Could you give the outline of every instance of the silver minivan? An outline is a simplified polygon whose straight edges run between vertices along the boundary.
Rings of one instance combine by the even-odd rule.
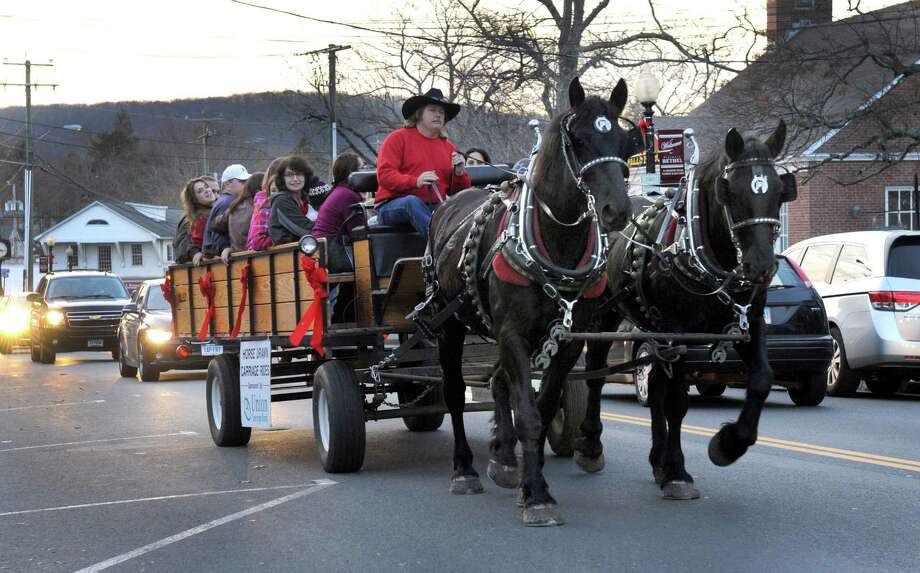
[[[870,392],[884,394],[896,392],[909,379],[920,379],[920,232],[902,231],[864,231],[818,236],[795,244],[783,253],[797,263],[808,276],[823,299],[834,344],[834,355],[828,371],[828,394],[834,396],[854,395],[863,379]]]

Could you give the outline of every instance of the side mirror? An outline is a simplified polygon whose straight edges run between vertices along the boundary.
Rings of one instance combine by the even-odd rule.
[[[37,293],[30,293],[26,296],[26,300],[30,303],[40,303],[42,299],[41,295]]]
[[[124,314],[135,314],[138,312],[138,308],[136,303],[128,303],[123,307],[122,312]]]

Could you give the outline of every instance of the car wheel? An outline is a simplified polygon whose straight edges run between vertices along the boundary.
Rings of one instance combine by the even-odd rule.
[[[828,388],[827,381],[827,375],[823,372],[807,373],[799,375],[798,379],[799,387],[788,388],[788,393],[793,403],[799,406],[817,406],[822,402],[826,394]]]
[[[40,351],[40,362],[43,364],[53,365],[56,360],[56,351],[48,345],[41,343],[39,353]]]
[[[117,362],[118,361],[119,361],[122,354],[120,347],[120,343],[119,346],[112,350],[111,352],[112,360]]]
[[[40,346],[35,346],[34,342],[30,342],[30,348],[31,360],[33,363],[37,363],[41,362]]]
[[[252,428],[241,425],[239,374],[239,365],[237,356],[225,354],[214,357],[209,364],[206,385],[206,397],[209,427],[214,443],[221,447],[235,447],[247,445],[251,437]]]
[[[843,343],[840,331],[836,327],[829,329],[833,339],[833,356],[827,371],[827,395],[839,397],[853,396],[857,391],[861,377],[848,367],[846,357],[846,352]]]
[[[724,393],[726,389],[726,385],[722,384],[705,384],[703,385],[697,385],[697,391],[700,396],[707,397],[716,397],[720,396]]]
[[[649,380],[654,366],[654,362],[640,366],[638,366],[634,375],[635,388],[635,392],[638,403],[644,407],[648,407]],[[638,359],[652,354],[652,348],[647,342],[640,345],[635,354],[634,359]]]
[[[895,394],[900,388],[907,378],[900,376],[880,373],[875,376],[866,378],[866,386],[873,394],[886,395]]]
[[[0,354],[7,355],[11,353],[12,349],[12,341],[8,339],[4,338],[0,340]]]
[[[322,363],[315,372],[312,398],[314,438],[319,456],[326,473],[347,473],[360,471],[365,455],[366,437],[364,401],[360,384],[352,368],[341,360],[332,360]]]
[[[132,378],[136,376],[137,372],[137,368],[129,365],[125,362],[126,352],[121,351],[118,358],[119,370],[120,376],[126,378]],[[119,341],[119,346],[123,345]]]
[[[142,382],[154,382],[159,380],[160,376],[160,370],[148,362],[144,359],[145,353],[143,343],[139,343],[138,350],[138,371]]]

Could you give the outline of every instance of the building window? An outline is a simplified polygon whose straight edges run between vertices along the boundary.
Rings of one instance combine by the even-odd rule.
[[[98,257],[98,267],[100,271],[111,271],[112,269],[111,246],[107,245],[101,245],[97,247]]]
[[[810,10],[815,8],[815,0],[796,0],[796,9],[801,10]]]
[[[172,262],[174,261],[174,255],[173,246],[169,244],[166,245],[167,261]]]
[[[781,224],[779,234],[774,245],[774,252],[781,253],[789,247],[789,220],[788,203],[783,203],[779,213],[779,217]]]
[[[87,225],[109,225],[109,224],[106,220],[98,219],[94,219],[87,222]]]
[[[887,187],[885,195],[885,227],[916,230],[916,225],[914,219],[914,212],[913,189],[910,187]]]
[[[143,244],[131,244],[131,258],[133,266],[143,266]]]
[[[70,245],[71,253],[68,257],[67,263],[69,268],[76,268],[79,266],[79,262],[78,245]]]

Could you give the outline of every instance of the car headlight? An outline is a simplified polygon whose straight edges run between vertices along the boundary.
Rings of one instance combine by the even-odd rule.
[[[150,328],[145,331],[145,339],[152,344],[162,344],[168,341],[172,338],[172,332],[167,330],[155,328]]]
[[[45,315],[45,320],[48,325],[53,326],[57,326],[63,324],[65,318],[63,313],[58,310],[48,310]]]
[[[23,332],[29,328],[29,314],[25,311],[17,309],[10,309],[0,314],[0,332],[9,335],[16,335]]]

